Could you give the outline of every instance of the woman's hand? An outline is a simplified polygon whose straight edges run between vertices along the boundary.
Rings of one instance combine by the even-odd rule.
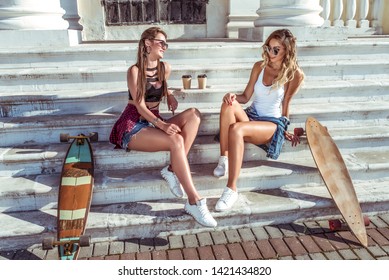
[[[171,112],[172,110],[173,116],[174,114],[174,113],[178,106],[178,103],[174,95],[173,94],[169,94],[168,96],[167,94],[167,100],[168,108]]]
[[[181,131],[180,127],[175,124],[169,123],[165,123],[162,129],[166,134],[170,135],[174,135],[181,132]]]
[[[295,146],[300,143],[300,139],[297,135],[289,133],[288,131],[285,131],[284,136],[285,134],[285,139],[287,139],[287,140],[292,142],[292,147]]]
[[[236,94],[232,93],[227,93],[223,98],[223,102],[226,103],[231,106],[232,104],[236,99]]]

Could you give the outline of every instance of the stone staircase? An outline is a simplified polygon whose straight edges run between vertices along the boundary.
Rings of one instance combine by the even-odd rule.
[[[87,232],[91,235],[93,242],[141,237],[152,237],[173,234],[193,233],[214,230],[199,226],[192,218],[183,212],[184,199],[175,199],[158,173],[170,160],[167,152],[149,153],[114,150],[108,139],[111,127],[125,106],[127,97],[125,76],[128,66],[132,64],[136,56],[137,43],[118,43],[114,44],[85,44],[57,49],[0,50],[0,250],[23,249],[40,243],[43,237],[56,234],[56,210],[59,175],[68,145],[59,142],[59,134],[63,132],[74,134],[98,131],[100,141],[93,144],[96,165],[94,194]],[[370,37],[337,42],[300,42],[298,50],[299,62],[306,75],[305,83],[291,104],[291,129],[303,126],[307,116],[314,116],[327,127],[341,151],[348,167],[364,212],[368,214],[389,212],[389,73],[389,38]],[[173,65],[169,86],[177,91],[179,110],[196,106],[202,113],[202,122],[197,139],[189,155],[194,181],[202,196],[207,197],[209,207],[212,212],[226,182],[226,178],[216,178],[211,175],[219,155],[219,144],[212,139],[218,128],[219,112],[222,96],[229,91],[242,91],[247,83],[252,65],[260,58],[260,44],[230,40],[222,41],[209,40],[197,42],[171,42],[164,59]],[[239,181],[240,197],[235,208],[227,213],[213,213],[220,229],[284,223],[339,216],[336,209],[312,159],[306,140],[302,139],[302,144],[294,148],[287,142],[278,161],[268,160],[263,151],[251,144],[246,145],[245,160]],[[205,72],[208,77],[208,88],[198,91],[196,79],[192,81],[192,90],[181,91],[181,75],[190,74],[194,77]],[[162,107],[163,116],[169,117],[165,103]]]

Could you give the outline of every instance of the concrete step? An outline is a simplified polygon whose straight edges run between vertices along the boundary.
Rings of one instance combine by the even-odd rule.
[[[99,140],[107,141],[111,130],[114,123],[117,119],[119,114],[96,113],[94,114],[69,114],[65,116],[57,115],[5,118],[0,118],[0,147],[9,147],[28,144],[36,144],[57,143],[59,138],[60,133],[68,133],[75,136],[79,133],[99,132]],[[304,126],[307,116],[314,116],[330,128],[339,126],[365,125],[387,125],[389,102],[385,101],[376,102],[375,100],[366,102],[356,102],[332,103],[327,106],[318,103],[312,104],[294,104],[291,110],[294,113],[290,116],[293,126]],[[202,120],[198,135],[213,135],[218,131],[219,123],[219,108],[201,108]],[[172,114],[165,111],[161,111],[165,118],[169,118]]]
[[[84,43],[76,46],[59,48],[43,48],[45,47],[26,49],[0,49],[0,68],[6,69],[27,68],[56,67],[83,66],[87,65],[94,66],[117,66],[127,64],[133,64],[136,60],[137,42],[125,42],[123,43]],[[168,50],[165,54],[165,59],[169,61],[174,61],[180,64],[185,64],[190,60],[196,62],[211,60],[215,62],[225,61],[227,57],[229,61],[237,62],[245,60],[260,59],[260,54],[261,42],[247,42],[229,39],[223,41],[205,40],[200,40],[195,42],[187,41],[170,41]],[[317,60],[319,61],[344,59],[348,57],[352,56],[356,59],[366,59],[366,56],[378,56],[388,53],[389,41],[387,38],[371,38],[367,39],[360,38],[344,41],[298,42],[298,55],[301,60]]]
[[[130,201],[157,200],[161,198],[170,198],[172,195],[160,175],[160,170],[169,163],[168,153],[150,153],[132,152],[126,157],[124,153],[110,152],[102,156],[96,155],[95,185],[93,205],[118,203]],[[30,168],[30,175],[20,163],[19,170],[9,159],[2,164],[9,168],[9,173],[15,173],[7,175],[3,170],[0,179],[0,212],[13,212],[43,209],[55,207],[61,169],[64,155],[59,154],[61,158],[46,159],[39,162],[30,161],[26,158],[21,159],[24,163],[26,169]],[[265,189],[279,188],[285,185],[296,185],[308,183],[320,183],[321,179],[309,150],[306,144],[299,146],[298,151],[286,144],[285,149],[277,161],[267,159],[263,151],[251,144],[247,144],[245,154],[243,166],[238,185],[242,190]],[[365,138],[365,140],[353,140],[336,141],[348,168],[352,178],[356,180],[376,179],[387,176],[387,170],[389,166],[389,142],[387,137],[385,146]],[[194,181],[197,189],[206,195],[211,195],[227,184],[227,177],[219,178],[213,177],[212,171],[216,166],[219,151],[215,144],[212,148],[206,147],[195,147],[189,156]],[[34,169],[40,169],[41,173],[33,173]],[[360,147],[355,143],[360,141]]]
[[[59,173],[61,171],[64,157],[70,144],[58,143],[45,145],[39,144],[0,148],[0,176],[10,177],[11,176],[26,176]],[[150,168],[161,168],[169,163],[170,161],[168,152],[149,153],[135,151],[127,152],[120,149],[114,150],[113,145],[105,141],[92,144],[96,164],[95,168],[99,170],[129,169]],[[368,130],[364,127],[352,127],[338,127],[329,130],[334,140],[343,154],[351,154],[357,151],[366,149],[370,150],[379,149],[383,147],[389,147],[389,126],[370,126]],[[219,143],[214,140],[214,135],[204,135],[196,138],[194,145],[189,153],[188,158],[190,164],[201,164],[216,163],[220,154],[219,147]],[[290,142],[286,142],[283,148],[281,158],[285,160],[292,160],[296,157],[311,157],[307,143],[306,138],[302,136],[300,145],[296,147],[292,147]],[[266,155],[264,151],[256,146],[248,143],[245,148],[244,161],[254,161],[266,159]]]
[[[33,92],[20,92],[12,94],[0,93],[2,101],[0,105],[0,117],[15,117],[47,115],[62,115],[78,113],[79,114],[89,114],[98,112],[109,113],[120,113],[126,103],[128,96],[127,91],[118,88],[117,90],[112,88],[109,90],[102,89],[98,90],[89,90],[83,91],[81,95],[79,90],[48,91],[39,93]],[[389,101],[389,76],[388,79],[374,80],[329,81],[325,83],[317,81],[306,81],[292,100],[292,104],[314,103],[323,104],[346,102]],[[210,85],[205,89],[201,90],[197,89],[197,81],[195,80],[192,85],[192,89],[172,88],[179,103],[179,108],[183,110],[190,107],[195,107],[199,109],[219,108],[223,97],[228,92],[242,92],[247,84],[223,85]],[[166,102],[162,101],[161,110],[166,110]]]
[[[233,210],[226,212],[218,213],[214,212],[214,206],[222,190],[221,188],[218,195],[207,196],[207,204],[214,217],[218,222],[218,226],[214,229],[202,227],[183,211],[185,199],[163,199],[155,201],[129,202],[98,206],[92,206],[88,221],[86,234],[90,235],[93,242],[120,240],[132,238],[152,238],[169,235],[180,234],[192,234],[208,231],[230,229],[252,226],[261,226],[275,224],[282,224],[301,221],[339,217],[339,213],[334,204],[325,186],[319,183],[310,183],[298,186],[286,185],[276,189],[241,191],[239,198]],[[42,209],[35,211],[0,213],[0,220],[2,224],[2,229],[0,233],[0,250],[22,249],[41,243],[42,239],[56,234],[56,209]],[[389,211],[389,177],[374,180],[354,182],[355,189],[363,211],[370,216]]]
[[[0,69],[0,78],[3,82],[0,86],[0,92],[7,94],[11,94],[14,92],[34,92],[68,90],[73,90],[78,89],[79,91],[118,88],[126,89],[126,74],[129,65],[117,66],[87,66],[77,67],[71,66],[64,68],[48,68],[6,69]],[[300,64],[309,81],[368,79],[376,80],[383,79],[388,79],[389,65],[389,58],[382,57],[379,59],[355,60],[349,59],[345,60],[311,61],[302,61]],[[173,87],[181,87],[181,76],[184,74],[189,74],[196,78],[198,74],[206,73],[208,77],[209,85],[222,83],[227,84],[246,83],[255,60],[251,63],[221,63],[193,64],[189,63],[181,65],[173,65],[171,75],[169,81],[169,85]]]

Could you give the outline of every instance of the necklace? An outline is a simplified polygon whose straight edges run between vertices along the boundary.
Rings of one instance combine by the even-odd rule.
[[[146,68],[147,71],[153,71],[157,70],[157,66],[153,68]]]

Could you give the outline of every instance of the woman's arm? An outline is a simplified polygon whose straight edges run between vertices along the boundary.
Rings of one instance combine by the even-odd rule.
[[[295,74],[294,79],[288,83],[285,94],[282,106],[282,115],[288,118],[289,120],[289,108],[290,102],[292,98],[298,91],[301,86],[303,79],[303,75],[300,69],[298,69]],[[289,131],[285,131],[285,137],[287,140],[292,142],[292,146],[296,146],[300,141],[299,137],[298,136],[288,132]]]
[[[243,104],[247,103],[251,98],[253,94],[255,84],[262,69],[261,65],[262,61],[260,61],[255,63],[251,71],[251,72],[248,84],[247,84],[245,89],[242,94],[227,93],[222,100],[227,103],[232,104],[232,102],[236,100],[238,103]]]
[[[288,118],[289,118],[289,106],[292,98],[298,91],[301,86],[303,79],[303,75],[300,69],[298,69],[295,74],[293,80],[287,83],[283,102],[282,103],[282,115]]]
[[[167,91],[167,102],[168,108],[173,114],[174,116],[174,113],[178,106],[178,102],[173,94],[168,88],[167,82],[170,76],[171,72],[171,66],[170,64],[166,62],[161,62],[164,63],[165,73],[165,80]]]

